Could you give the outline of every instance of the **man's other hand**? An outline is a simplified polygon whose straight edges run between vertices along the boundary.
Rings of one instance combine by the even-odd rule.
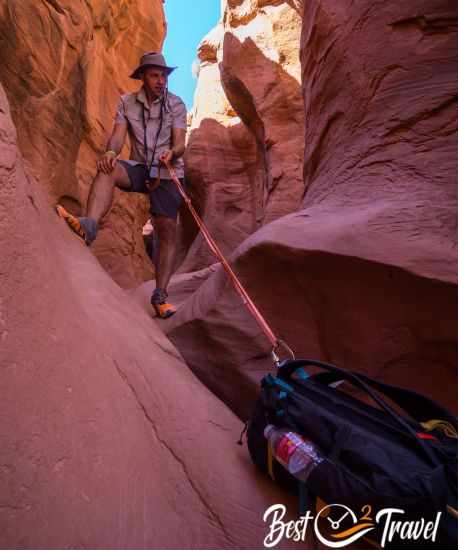
[[[97,167],[98,171],[100,171],[106,174],[110,174],[114,169],[116,165],[117,159],[118,158],[111,153],[105,153],[101,159],[97,162]]]
[[[174,155],[174,154],[173,150],[168,150],[161,154],[161,155],[159,158],[160,162],[164,164],[171,163],[173,163],[172,162]]]

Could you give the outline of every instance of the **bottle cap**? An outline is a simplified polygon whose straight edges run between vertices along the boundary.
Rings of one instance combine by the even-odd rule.
[[[270,438],[269,437],[274,430],[276,430],[276,428],[274,425],[270,424],[269,424],[265,427],[264,431],[264,435],[266,438]]]

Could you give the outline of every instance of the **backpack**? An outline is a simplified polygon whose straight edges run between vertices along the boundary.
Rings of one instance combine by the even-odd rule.
[[[326,507],[329,514],[335,505],[354,512],[349,519],[366,520],[371,509],[372,528],[365,536],[379,547],[398,548],[430,548],[433,543],[442,549],[458,549],[458,423],[456,417],[429,398],[413,391],[382,383],[362,374],[348,371],[315,360],[291,360],[281,363],[276,376],[269,374],[261,381],[261,391],[247,428],[247,442],[252,461],[282,486],[300,496],[300,517],[305,511],[306,506],[319,504],[317,514]],[[289,429],[314,442],[326,458],[312,470],[305,483],[300,482],[272,458],[272,452],[263,433],[267,424]],[[370,397],[378,407],[372,406],[344,391],[342,381]],[[437,518],[437,536],[432,543],[421,530],[421,526]],[[304,367],[318,367],[326,371],[311,375],[304,371]],[[354,526],[347,531],[355,536],[359,527]],[[385,509],[403,510],[390,515]],[[373,521],[380,511],[380,522]],[[403,521],[397,528],[394,521]],[[387,402],[382,395],[389,399],[394,406]],[[390,528],[395,530],[390,538]]]

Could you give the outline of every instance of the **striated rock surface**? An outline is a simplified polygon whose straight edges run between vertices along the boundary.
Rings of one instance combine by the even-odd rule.
[[[72,237],[63,222],[54,215],[39,184],[25,172],[4,92],[0,87],[0,337],[0,363],[2,378],[0,393],[0,547],[40,550],[75,548],[136,550],[167,549],[259,549],[267,533],[261,516],[272,503],[287,502],[269,481],[260,478],[250,463],[245,449],[235,445],[242,423],[192,375],[177,352],[148,316],[138,308],[101,268],[87,248]],[[293,548],[297,543],[284,543],[281,548]],[[294,510],[295,500],[287,504]]]
[[[458,373],[458,262],[457,233],[458,189],[455,179],[458,168],[458,10],[454,2],[442,0],[394,3],[361,1],[353,5],[351,10],[335,0],[312,0],[304,3],[301,49],[302,75],[306,122],[304,164],[305,196],[300,210],[267,225],[246,240],[232,256],[234,266],[278,336],[283,337],[299,356],[319,358],[425,392],[455,410]],[[217,270],[184,304],[179,313],[166,324],[169,335],[198,376],[242,417],[247,416],[256,391],[256,381],[271,366],[267,341],[245,311],[221,270]],[[230,2],[240,10],[239,26],[249,18],[240,2]]]
[[[46,0],[39,2],[28,0],[19,2],[2,2],[0,6],[0,47],[2,51],[0,78],[11,104],[12,115],[18,129],[19,144],[33,174],[46,187],[51,205],[60,199],[78,214],[85,208],[89,187],[96,170],[95,161],[104,149],[113,124],[113,117],[119,95],[137,86],[128,77],[143,51],[161,49],[166,30],[162,0],[128,0],[74,2],[70,0]],[[148,216],[146,200],[138,197],[124,197],[118,192],[115,204],[93,249],[103,265],[120,285],[131,286],[152,276],[152,267],[143,250],[141,228]]]
[[[186,156],[187,178],[194,202],[225,253],[231,252],[248,236],[263,225],[297,209],[304,193],[302,173],[303,159],[303,108],[300,85],[299,43],[300,39],[301,19],[296,5],[289,1],[270,1],[256,2],[246,0],[238,2],[222,2],[222,20],[201,42],[198,53],[200,61],[199,73]],[[206,267],[214,261],[199,236],[193,243],[180,270],[184,272]],[[183,255],[188,249],[196,233],[193,222],[185,215],[183,221]]]

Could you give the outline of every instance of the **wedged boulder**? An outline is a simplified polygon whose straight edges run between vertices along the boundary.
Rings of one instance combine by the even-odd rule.
[[[172,345],[145,312],[114,283],[91,254],[52,211],[38,183],[25,171],[5,95],[0,87],[0,364],[3,379],[0,391],[0,548],[40,550],[71,548],[147,550],[154,548],[259,549],[268,530],[261,517],[269,505],[280,501],[289,504],[294,514],[294,504],[267,480],[257,475],[249,460],[247,450],[236,445],[241,426],[240,421],[194,377]]]
[[[2,51],[0,79],[9,99],[21,149],[28,164],[29,170],[46,189],[50,205],[60,201],[78,214],[85,208],[91,182],[96,172],[96,161],[104,150],[113,126],[113,119],[119,95],[137,87],[128,77],[144,51],[161,49],[165,34],[165,20],[162,0],[125,0],[76,2],[71,0],[49,0],[37,2],[30,1],[2,2],[0,6],[0,43]],[[94,251],[102,264],[118,283],[127,287],[151,278],[154,270],[145,254],[140,231],[148,216],[146,199],[117,194],[114,207],[105,221]]]
[[[458,72],[457,9],[453,2],[441,0],[410,3],[360,2],[349,10],[334,0],[304,2],[301,60],[306,124],[304,165],[305,195],[300,210],[265,226],[241,244],[232,257],[233,265],[273,328],[301,356],[327,360],[347,368],[364,371],[388,381],[418,389],[456,410],[456,391],[458,356],[457,308],[458,304],[458,266],[457,231],[458,189],[455,182],[458,169]],[[256,390],[256,380],[271,367],[267,342],[244,310],[223,274],[218,271],[205,282],[167,325],[168,334],[198,376],[242,417],[246,417]],[[236,382],[242,389],[236,396],[231,389]]]
[[[362,212],[357,208],[333,221],[331,232],[330,211],[316,207],[292,214],[263,228],[241,245],[232,259],[235,270],[276,334],[287,342],[299,357],[322,359],[350,369],[368,373],[386,381],[420,390],[455,410],[458,355],[458,331],[456,321],[458,298],[457,255],[433,239],[423,248],[406,247],[395,235],[385,234],[378,211]],[[164,325],[168,336],[200,379],[242,418],[247,418],[258,391],[258,380],[273,368],[268,341],[245,309],[220,267],[184,304],[177,314]],[[353,255],[355,239],[366,246],[367,258]],[[401,267],[389,261],[393,253],[403,257],[408,265]],[[378,251],[372,244],[384,238],[386,250]],[[440,279],[438,267],[442,263],[443,268]],[[361,227],[369,228],[362,237]],[[326,222],[328,226],[326,233],[321,229]]]

